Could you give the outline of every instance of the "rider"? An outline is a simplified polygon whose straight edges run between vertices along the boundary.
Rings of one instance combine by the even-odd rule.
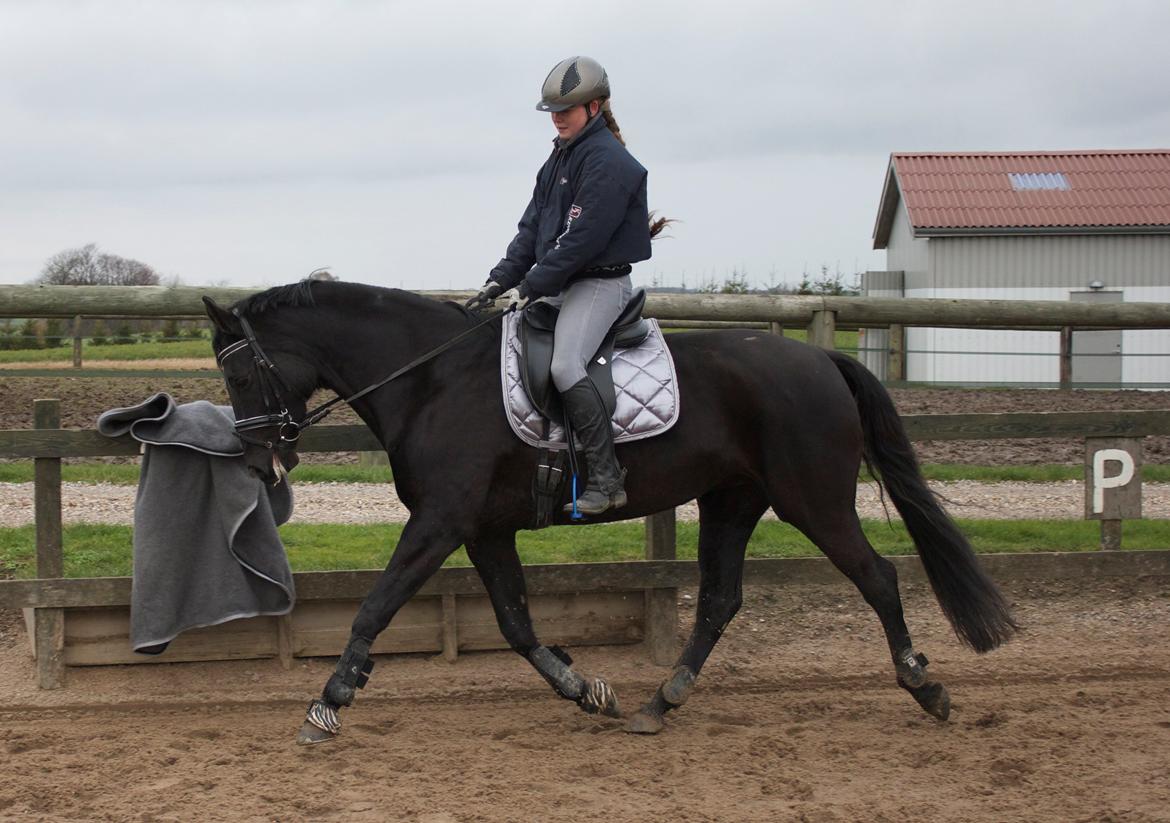
[[[647,205],[647,172],[627,150],[609,105],[610,87],[606,72],[596,60],[576,55],[558,63],[545,79],[537,110],[550,112],[557,134],[552,152],[538,173],[533,195],[520,221],[517,234],[469,307],[482,307],[515,286],[523,304],[540,298],[558,307],[551,377],[561,396],[569,425],[588,458],[589,480],[576,505],[586,516],[625,506],[624,474],[616,459],[610,421],[603,400],[586,371],[586,365],[631,297],[631,264],[651,258],[651,239],[668,221],[661,219],[651,225]]]

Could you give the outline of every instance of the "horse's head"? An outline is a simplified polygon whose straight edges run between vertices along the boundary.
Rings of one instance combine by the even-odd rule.
[[[266,483],[277,483],[299,463],[296,448],[309,397],[317,384],[316,371],[305,359],[293,353],[299,348],[296,341],[280,333],[272,322],[262,326],[264,340],[262,345],[245,311],[224,309],[206,295],[202,300],[215,328],[212,342],[218,363],[223,373],[235,416],[235,431],[244,444],[246,464],[253,473]]]

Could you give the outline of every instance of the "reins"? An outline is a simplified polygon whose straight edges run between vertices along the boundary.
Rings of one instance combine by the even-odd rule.
[[[235,421],[235,431],[242,440],[272,449],[273,441],[263,441],[245,434],[245,432],[277,425],[280,441],[294,443],[303,430],[319,422],[331,413],[332,407],[341,402],[350,403],[367,395],[440,355],[485,326],[517,310],[517,303],[512,303],[507,309],[479,322],[437,347],[412,360],[383,379],[364,388],[347,397],[337,396],[309,412],[299,421],[292,420],[280,388],[290,391],[273,362],[263,351],[249,322],[238,309],[233,309],[233,313],[240,323],[245,339],[225,348],[217,358],[221,364],[226,357],[246,347],[251,350],[260,378],[260,383],[267,414]],[[273,412],[270,397],[280,409],[279,413]]]

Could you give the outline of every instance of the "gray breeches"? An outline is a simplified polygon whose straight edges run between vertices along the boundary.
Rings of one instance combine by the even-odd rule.
[[[586,364],[600,346],[612,325],[628,302],[633,292],[629,275],[618,278],[591,278],[575,281],[557,296],[544,299],[560,309],[555,329],[551,376],[558,391],[564,392],[587,376]]]

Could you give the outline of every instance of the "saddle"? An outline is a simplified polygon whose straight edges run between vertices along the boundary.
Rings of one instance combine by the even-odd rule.
[[[550,372],[553,353],[554,333],[559,309],[545,302],[535,302],[526,309],[520,322],[521,376],[523,386],[536,410],[550,420],[563,421],[563,411],[559,394],[552,382]],[[651,330],[651,325],[642,315],[646,295],[644,289],[638,289],[610,329],[599,348],[587,365],[587,374],[600,393],[608,413],[612,416],[617,406],[611,367],[615,349],[635,348],[645,341]]]

